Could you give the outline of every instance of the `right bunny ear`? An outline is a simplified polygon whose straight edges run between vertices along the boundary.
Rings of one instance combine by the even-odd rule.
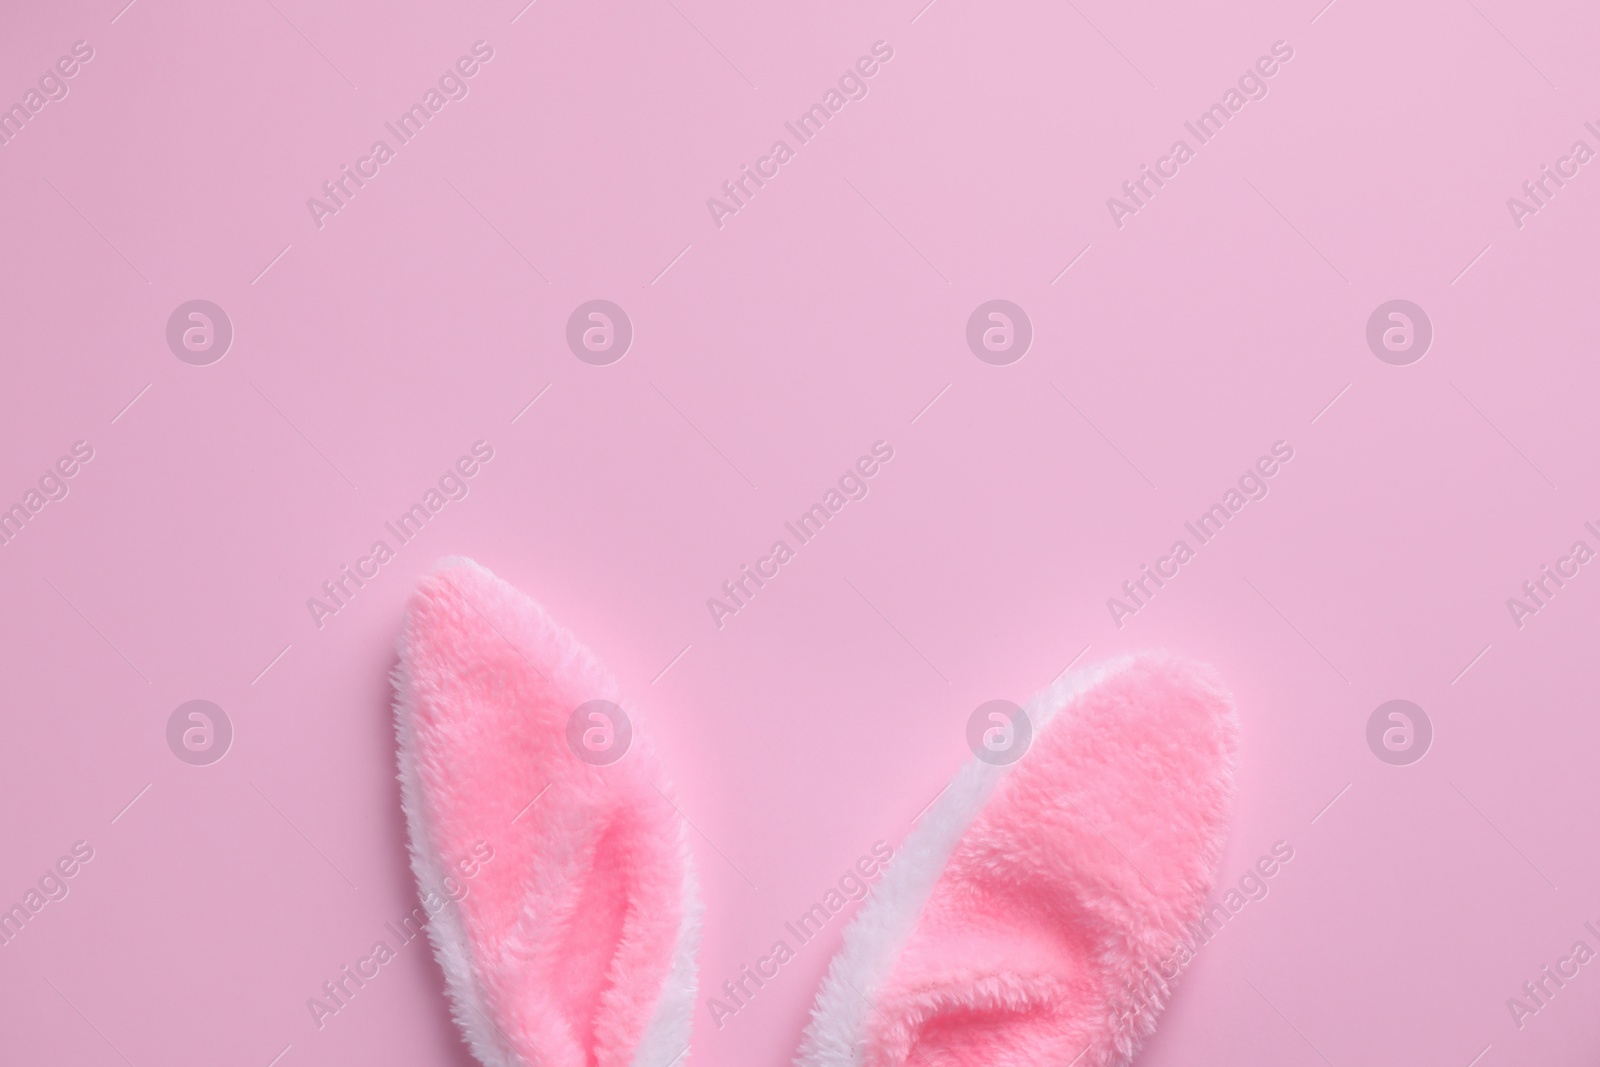
[[[1048,690],[1025,709],[1038,736],[1014,766],[970,762],[915,829],[852,924],[821,988],[798,1063],[802,1067],[1103,1067],[1126,1064],[1151,1029],[1194,945],[1189,933],[1212,887],[1232,794],[1237,730],[1231,700],[1203,668],[1165,657],[1141,655]]]
[[[592,655],[527,597],[470,560],[452,560],[422,582],[407,612],[395,677],[400,776],[422,913],[446,978],[456,1020],[484,1067],[664,1067],[685,1062],[694,994],[699,908],[681,818],[663,790],[658,766],[618,705],[615,686]]]

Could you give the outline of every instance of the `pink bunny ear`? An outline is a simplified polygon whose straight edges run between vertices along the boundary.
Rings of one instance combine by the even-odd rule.
[[[527,597],[470,560],[452,560],[422,582],[407,613],[395,679],[400,772],[413,866],[458,1023],[484,1067],[668,1067],[688,1047],[700,912],[681,819],[660,788],[659,768],[618,707],[615,686],[592,655]]]
[[[1144,655],[1047,691],[1025,709],[1037,734],[1022,760],[1007,768],[974,761],[964,768],[907,840],[884,879],[847,931],[817,1001],[798,1063],[804,1067],[1035,1067],[1046,1064],[1097,1067],[1126,1064],[1153,1025],[1189,952],[1188,924],[1197,920],[1214,881],[1231,800],[1237,726],[1230,699],[1203,670],[1180,661]]]

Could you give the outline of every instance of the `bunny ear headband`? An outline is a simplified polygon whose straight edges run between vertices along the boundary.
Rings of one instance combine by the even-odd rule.
[[[1025,706],[1036,736],[1023,759],[1007,767],[971,760],[907,838],[889,871],[851,923],[817,997],[797,1067],[1028,1067],[1125,1065],[1154,1026],[1178,972],[1173,963],[1213,886],[1232,795],[1237,726],[1231,700],[1205,670],[1182,660],[1148,655],[1125,659],[1059,683]],[[531,600],[471,561],[454,559],[423,581],[407,612],[395,679],[400,772],[414,874],[426,894],[474,855],[472,891],[437,913],[428,926],[460,1027],[484,1067],[666,1067],[687,1062],[700,912],[684,830],[657,761],[641,737],[623,745],[631,725],[616,704],[617,689],[593,656]]]

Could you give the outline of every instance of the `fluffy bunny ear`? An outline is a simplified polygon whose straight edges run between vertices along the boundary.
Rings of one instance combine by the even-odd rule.
[[[484,1067],[668,1067],[687,1050],[694,993],[699,907],[681,819],[664,793],[657,765],[618,708],[615,686],[592,655],[531,600],[471,561],[451,560],[422,582],[407,612],[395,680],[400,772],[413,866],[458,1023]]]
[[[889,871],[847,931],[818,998],[799,1061],[802,1067],[1034,1067],[1045,1064],[1103,1067],[1126,1064],[1153,1025],[1193,944],[1188,933],[1212,888],[1231,802],[1237,726],[1230,699],[1203,670],[1181,661],[1149,656],[1126,660],[1045,692],[1025,709],[1037,734],[1022,760],[1007,768],[972,761],[910,835]]]

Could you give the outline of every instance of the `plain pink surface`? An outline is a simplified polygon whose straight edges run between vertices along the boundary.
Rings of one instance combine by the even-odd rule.
[[[895,844],[966,755],[965,718],[983,700],[1026,698],[1069,665],[1160,645],[1212,663],[1236,691],[1244,723],[1240,801],[1220,879],[1227,885],[1282,839],[1296,856],[1196,959],[1142,1064],[1578,1064],[1600,1055],[1600,975],[1587,966],[1519,1030],[1505,1003],[1600,920],[1597,802],[1600,570],[1590,563],[1519,630],[1505,602],[1600,520],[1595,347],[1600,163],[1591,162],[1518,229],[1505,202],[1600,124],[1600,17],[1590,5],[1472,2],[986,5],[960,0],[752,7],[702,0],[405,5],[114,1],[8,7],[0,17],[0,103],[19,99],[80,39],[95,55],[0,153],[4,377],[0,385],[0,502],[9,507],[81,439],[95,455],[0,553],[6,733],[0,752],[0,905],[10,906],[80,839],[95,855],[0,954],[0,1060],[9,1063],[467,1064],[429,954],[416,942],[319,1031],[305,1002],[415,905],[398,801],[387,673],[405,596],[440,555],[469,554],[535,597],[606,660],[677,785],[707,896],[702,988],[733,978],[880,839]],[[719,1029],[699,1012],[691,1062],[713,1066],[787,1063],[844,917]],[[895,450],[870,486],[719,631],[704,603],[880,439]],[[1295,451],[1271,485],[1119,631],[1105,603],[1280,439]],[[895,50],[869,86],[719,231],[705,204],[880,39]],[[1279,39],[1295,49],[1269,86],[1119,230],[1105,205]],[[305,603],[481,439],[495,459],[320,630]],[[495,58],[321,230],[305,204],[480,39]],[[1433,750],[1412,766],[1385,765],[1366,746],[1367,716],[1394,697],[1416,701],[1434,722]],[[565,346],[568,314],[595,297],[626,309],[635,339],[620,363],[592,367]],[[167,749],[167,716],[196,697],[225,708],[236,734],[220,763],[191,767]],[[966,348],[966,317],[995,297],[1026,309],[1035,339],[1019,363],[992,367]],[[168,315],[196,297],[224,307],[236,336],[221,362],[192,367],[166,347]],[[1366,347],[1367,316],[1392,298],[1422,305],[1435,337],[1421,362],[1391,367]]]

